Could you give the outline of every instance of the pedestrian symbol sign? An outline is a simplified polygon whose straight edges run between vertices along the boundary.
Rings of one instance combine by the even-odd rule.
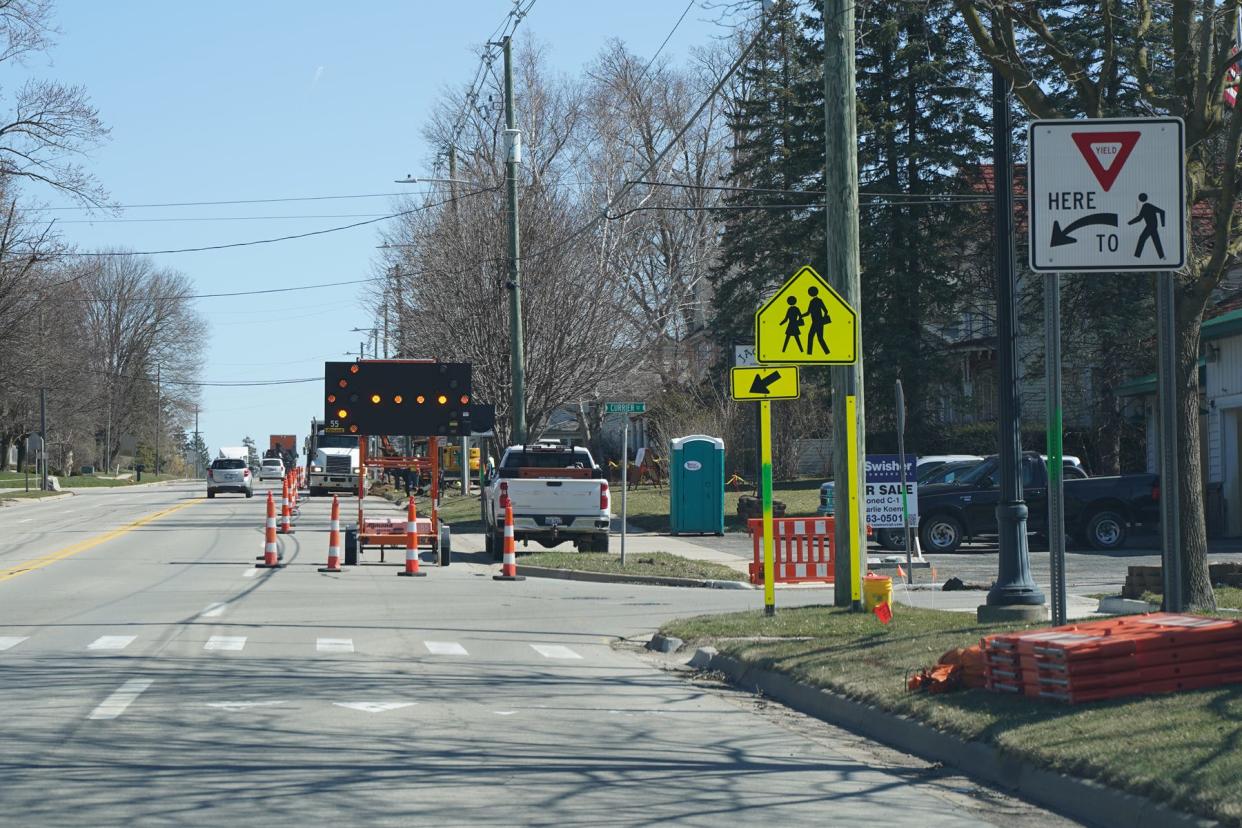
[[[833,288],[811,267],[805,266],[792,277],[755,314],[756,360],[762,364],[853,364],[857,359],[857,314]]]
[[[736,400],[762,400],[795,399],[799,398],[799,386],[798,369],[793,366],[733,367],[730,372],[731,386],[731,397]]]
[[[1180,118],[1149,118],[1034,121],[1029,130],[1028,226],[1031,269],[1043,272],[1124,271],[1174,271],[1184,266],[1187,246],[1184,171],[1184,127]]]

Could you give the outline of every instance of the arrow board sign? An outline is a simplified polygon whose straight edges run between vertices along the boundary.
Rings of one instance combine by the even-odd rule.
[[[1031,269],[1040,272],[1131,271],[1174,271],[1184,267],[1186,254],[1186,220],[1184,173],[1184,125],[1180,118],[1154,118],[1033,121],[1029,127],[1028,226]]]
[[[798,369],[793,366],[764,366],[762,367],[735,367],[731,369],[731,397],[737,400],[766,400],[795,399],[799,397],[799,386]]]

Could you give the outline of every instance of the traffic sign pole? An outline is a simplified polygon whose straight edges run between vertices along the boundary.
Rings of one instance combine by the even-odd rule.
[[[853,395],[846,397],[847,439],[847,462],[850,484],[848,492],[848,513],[850,520],[848,526],[850,545],[850,597],[855,610],[861,606],[864,552],[866,541],[866,523],[858,521],[859,510],[858,481],[860,481],[857,424],[857,398]],[[835,509],[837,521],[841,518],[840,509]]]
[[[1067,624],[1067,603],[1065,569],[1064,495],[1063,478],[1063,423],[1061,362],[1060,275],[1052,272],[1045,277],[1045,355],[1047,410],[1048,539],[1049,547],[1052,621],[1056,625]]]
[[[621,502],[621,528],[620,561],[621,567],[624,568],[626,560],[626,532],[628,477],[629,419],[628,413],[624,419],[623,434],[622,471],[621,479],[622,485]]]
[[[899,378],[895,384],[895,396],[897,427],[898,455],[900,467],[899,471],[903,524],[903,537],[905,541],[907,570],[906,575],[908,584],[913,585],[913,547],[907,488],[908,483],[907,479],[905,443],[904,437],[905,425],[905,402],[903,386]]]
[[[1181,583],[1179,476],[1177,420],[1175,275],[1171,273],[1156,274],[1157,305],[1159,446],[1160,450],[1160,493],[1162,545],[1163,609],[1170,612],[1182,611],[1184,607]]]
[[[771,443],[771,402],[765,399],[760,402],[761,430],[761,472],[764,589],[765,616],[775,616],[774,582],[773,496],[773,485]]]

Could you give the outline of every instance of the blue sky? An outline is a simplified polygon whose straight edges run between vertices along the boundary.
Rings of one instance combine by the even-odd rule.
[[[324,0],[231,0],[202,4],[146,0],[59,0],[55,15],[61,34],[51,52],[28,61],[26,73],[85,85],[113,135],[86,163],[117,203],[126,205],[395,193],[395,178],[429,174],[431,153],[420,137],[422,123],[443,88],[468,83],[477,63],[477,49],[512,7],[512,0],[328,2]],[[356,285],[263,296],[195,300],[206,325],[204,381],[266,380],[322,376],[322,363],[356,354],[362,335],[349,330],[371,325]],[[390,212],[391,197],[136,209],[88,223],[83,212],[56,211],[64,238],[81,249],[108,247],[157,250],[245,241],[322,229]],[[378,225],[301,240],[227,250],[155,256],[156,263],[184,272],[202,293],[252,290],[368,278],[372,273]],[[576,76],[613,36],[640,55],[653,55],[683,12],[689,0],[538,0],[517,34],[533,34],[546,46],[553,69]],[[311,415],[321,416],[321,383],[265,387],[203,389],[200,428],[209,447],[237,444],[247,433],[264,445],[269,433],[305,434]],[[678,62],[693,48],[725,35],[717,12],[695,4],[663,52]],[[55,206],[69,204],[46,193],[33,193]],[[115,219],[198,219],[191,221],[108,221]]]

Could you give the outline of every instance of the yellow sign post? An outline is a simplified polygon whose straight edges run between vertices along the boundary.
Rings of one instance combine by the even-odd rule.
[[[760,429],[762,508],[764,593],[765,616],[775,616],[774,581],[773,499],[772,487],[773,483],[771,445],[771,402],[764,398],[760,403],[761,424]]]
[[[731,397],[736,400],[760,400],[797,399],[799,395],[799,382],[798,369],[793,366],[765,366],[763,367],[735,367],[731,369]]]
[[[755,314],[756,360],[762,364],[800,364],[847,365],[857,362],[857,314],[833,288],[810,266],[803,266]]]

